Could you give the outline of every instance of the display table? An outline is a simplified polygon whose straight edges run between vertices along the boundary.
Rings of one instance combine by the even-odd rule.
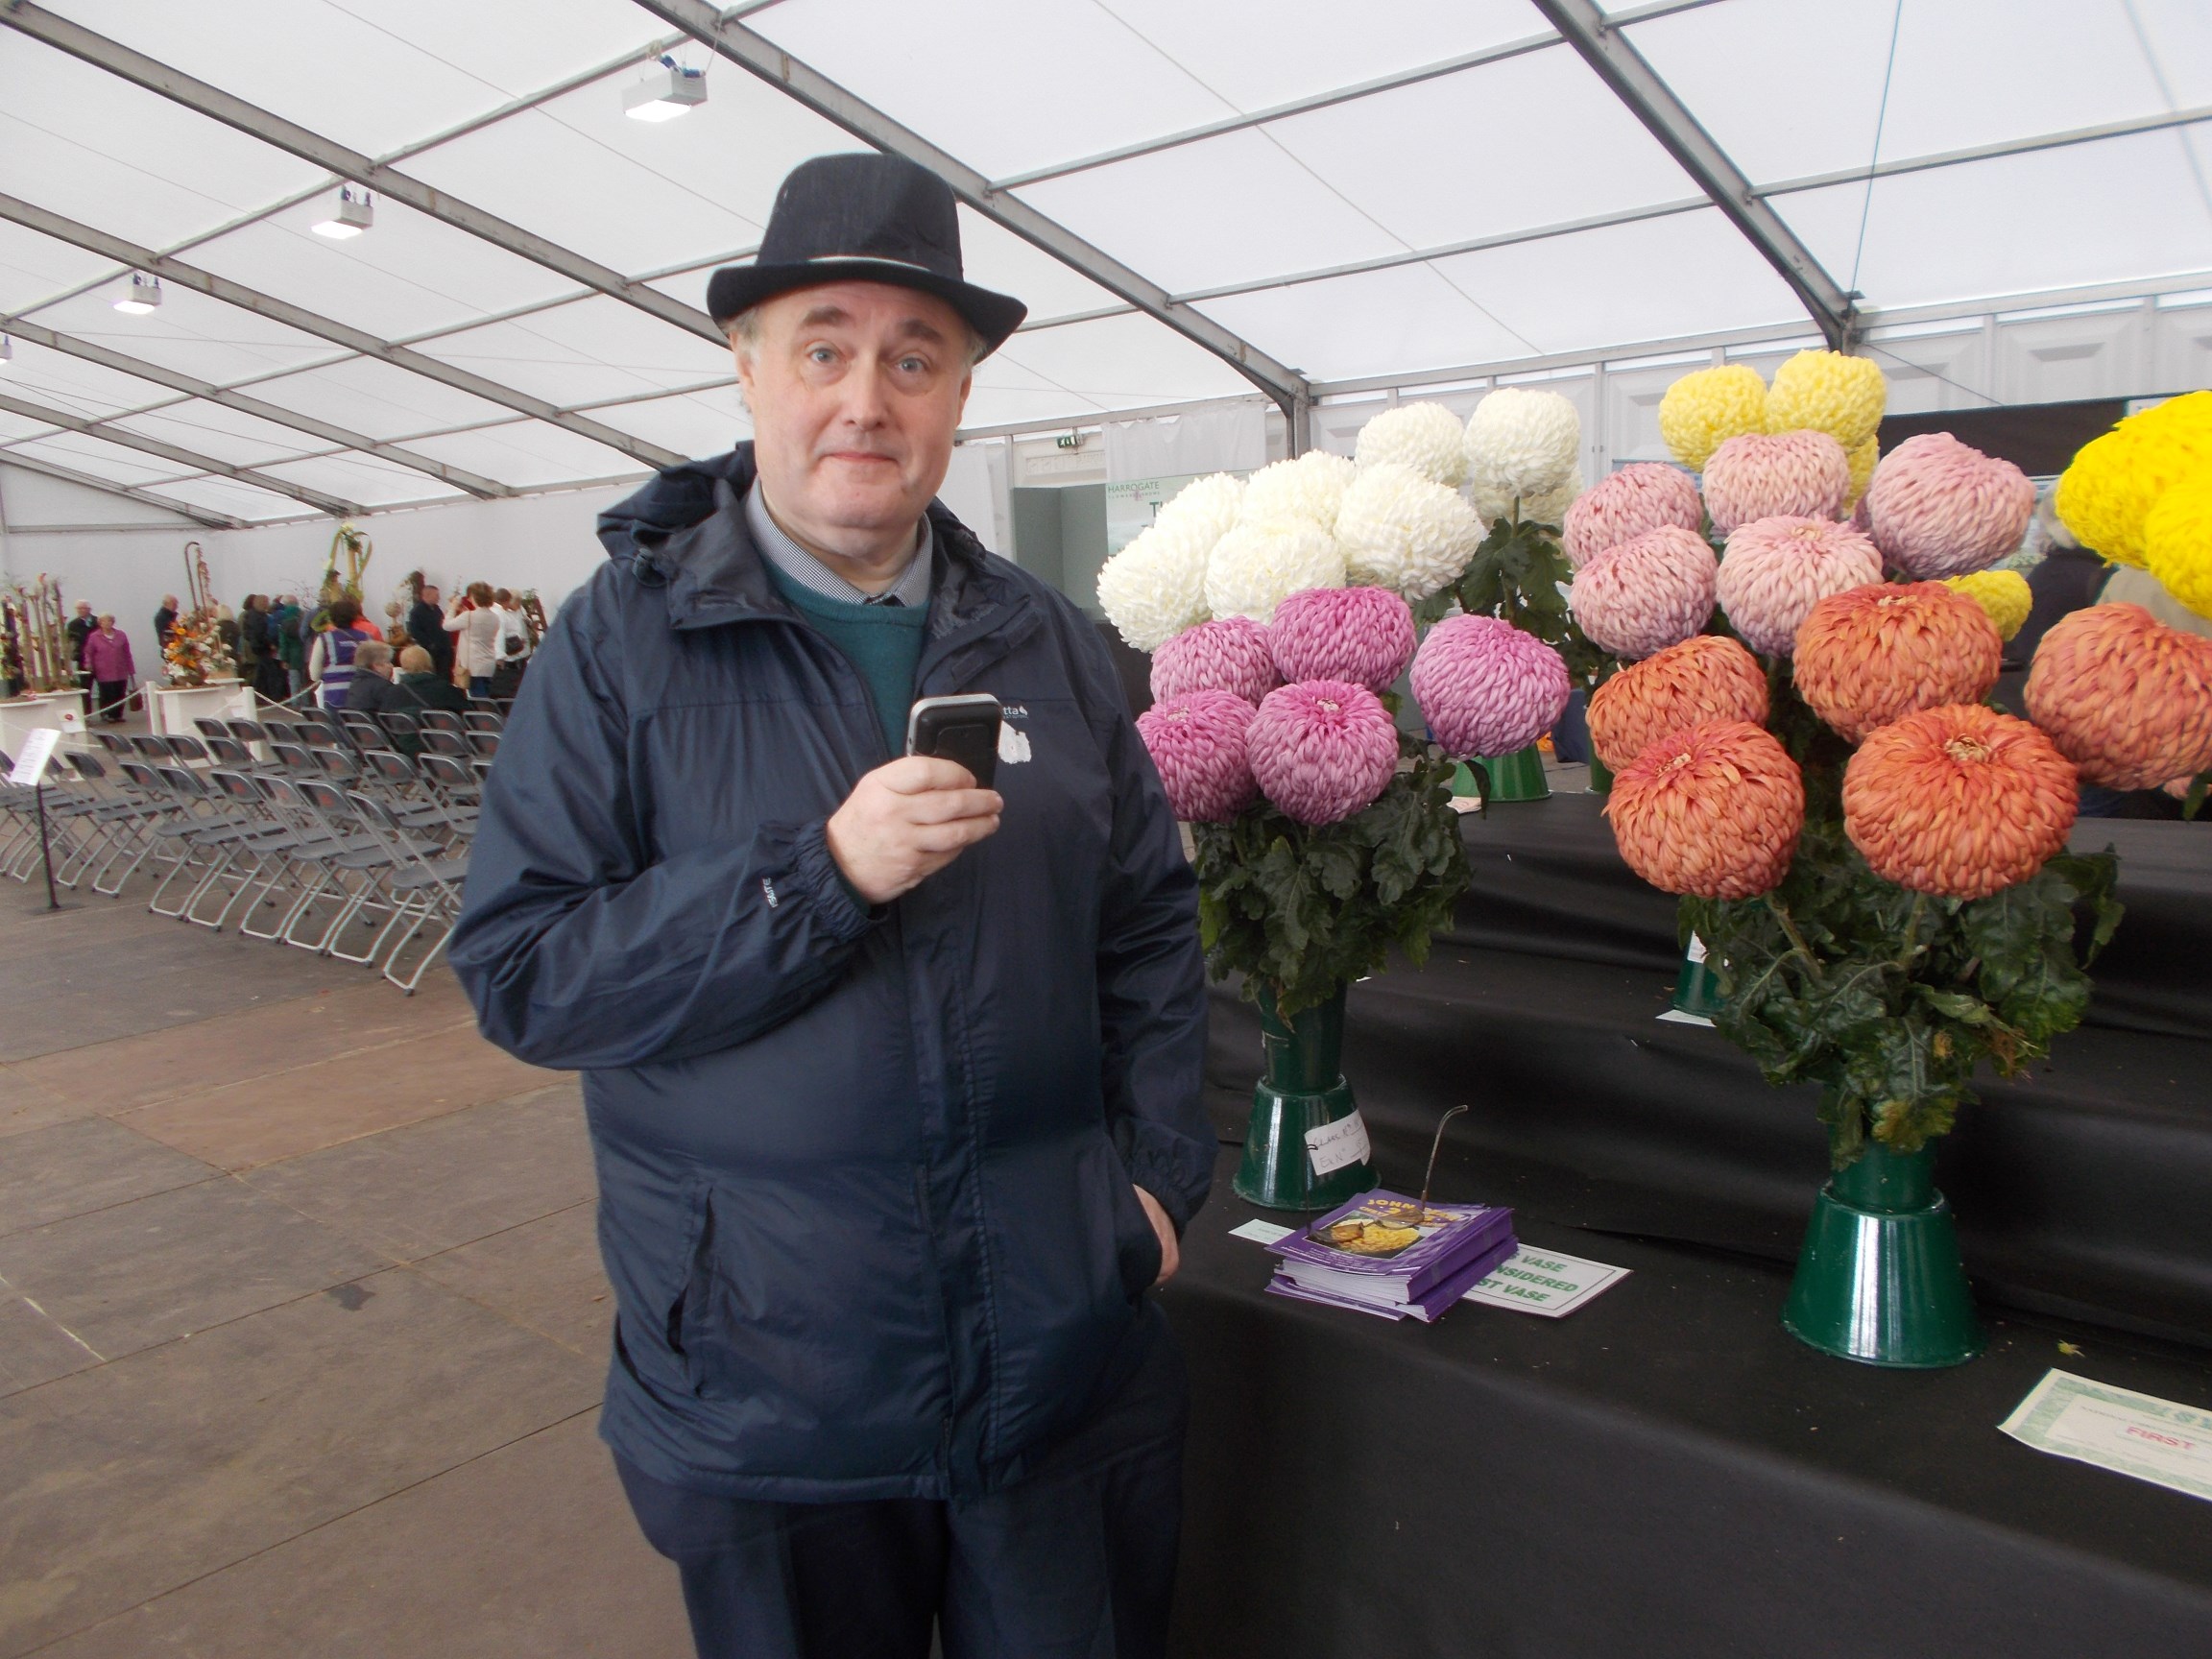
[[[2051,1366],[2200,1407],[2212,1407],[2212,1364],[2204,1356],[2083,1327],[2003,1318],[1983,1358],[1948,1372],[1887,1372],[1824,1357],[1788,1337],[1778,1320],[1789,1275],[1781,1266],[1519,1217],[1524,1241],[1631,1268],[1633,1275],[1562,1320],[1464,1304],[1429,1328],[1263,1295],[1271,1257],[1227,1230],[1256,1214],[1229,1191],[1233,1154],[1223,1156],[1213,1199],[1185,1237],[1183,1272],[1163,1296],[1190,1365],[1192,1399],[1174,1654],[1199,1659],[1529,1655],[1551,1659],[1815,1659],[2212,1655],[2212,1503],[2029,1450],[1995,1428]],[[1494,1185],[1460,1177],[1437,1182],[1440,1199],[1501,1198]],[[1419,1162],[1383,1153],[1385,1182],[1417,1186]]]
[[[60,729],[62,710],[74,710],[82,720],[85,708],[84,694],[80,690],[68,689],[0,701],[0,750],[12,757],[19,753],[25,736],[34,729]]]
[[[200,735],[194,721],[200,718],[252,719],[258,715],[258,701],[251,685],[239,680],[216,681],[203,686],[147,685],[145,689],[152,733]]]

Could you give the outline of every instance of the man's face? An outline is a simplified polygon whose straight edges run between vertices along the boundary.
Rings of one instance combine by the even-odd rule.
[[[737,372],[756,425],[756,458],[770,503],[787,527],[819,550],[858,558],[881,557],[887,539],[908,534],[944,481],[953,439],[972,383],[969,327],[950,305],[929,295],[884,284],[850,282],[806,289],[778,297],[759,307],[757,343],[736,346]]]
[[[90,618],[92,612],[88,602],[80,601],[76,603],[75,612],[76,615],[81,618]]]
[[[424,585],[421,590],[421,598],[423,603],[434,605],[440,603],[441,596],[439,588],[431,585]]]

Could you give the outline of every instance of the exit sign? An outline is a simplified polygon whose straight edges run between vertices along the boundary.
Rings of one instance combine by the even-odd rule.
[[[1056,446],[1063,450],[1074,450],[1079,448],[1082,441],[1080,433],[1060,434],[1055,440]]]

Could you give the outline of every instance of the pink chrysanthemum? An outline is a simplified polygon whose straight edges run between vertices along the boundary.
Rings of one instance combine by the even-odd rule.
[[[1267,631],[1272,644],[1274,664],[1284,683],[1328,680],[1350,681],[1380,692],[1396,681],[1412,658],[1417,641],[1410,607],[1396,592],[1381,588],[1312,589],[1290,595],[1280,605]]]
[[[1267,799],[1291,818],[1308,825],[1333,824],[1359,812],[1382,793],[1396,769],[1400,750],[1394,723],[1377,697],[1367,687],[1344,681],[1315,680],[1286,685],[1266,695],[1246,733],[1251,771]]]
[[[1138,730],[1160,775],[1170,805],[1179,820],[1190,822],[1224,822],[1252,803],[1259,792],[1248,756],[1247,733],[1256,715],[1252,705],[1232,692],[1208,688],[1160,702],[1137,719]]]
[[[1227,690],[1254,706],[1280,683],[1266,627],[1244,616],[1229,616],[1200,623],[1162,642],[1153,655],[1149,683],[1155,701],[1164,701],[1202,690]]]
[[[1882,555],[1866,536],[1845,524],[1810,517],[1774,517],[1743,524],[1729,536],[1719,568],[1717,591],[1721,608],[1740,636],[1756,651],[1771,655],[1791,654],[1798,629],[1815,603],[1833,593],[1883,581]]]
[[[1772,435],[1747,434],[1729,439],[1712,453],[1702,475],[1705,506],[1716,530],[1724,535],[1752,520],[1781,516],[1837,518],[1850,488],[1849,458],[1838,441],[1824,433],[1803,430]]]
[[[1438,745],[1455,757],[1505,756],[1525,748],[1556,724],[1568,702],[1570,684],[1566,666],[1555,650],[1499,617],[1460,615],[1445,619],[1429,634],[1415,656],[1411,673],[1412,693]]]
[[[1657,462],[1622,467],[1578,497],[1567,510],[1563,527],[1563,550],[1577,568],[1597,554],[1649,530],[1671,525],[1695,533],[1700,531],[1705,512],[1695,480],[1683,469]]]
[[[1710,617],[1715,601],[1717,566],[1711,546],[1696,532],[1671,524],[1643,532],[1597,554],[1575,574],[1569,601],[1575,619],[1593,641],[1625,659],[1643,659],[1698,633]]]
[[[1975,450],[1946,432],[1911,436],[1881,461],[1864,497],[1873,540],[1891,565],[1912,580],[1937,580],[1984,569],[2018,547],[2035,505],[2035,489],[2017,465]]]

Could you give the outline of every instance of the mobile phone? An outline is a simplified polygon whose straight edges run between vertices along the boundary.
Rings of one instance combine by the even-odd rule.
[[[925,697],[911,705],[907,726],[906,754],[947,758],[969,769],[979,788],[993,788],[1001,718],[1001,705],[996,696],[986,693]]]

